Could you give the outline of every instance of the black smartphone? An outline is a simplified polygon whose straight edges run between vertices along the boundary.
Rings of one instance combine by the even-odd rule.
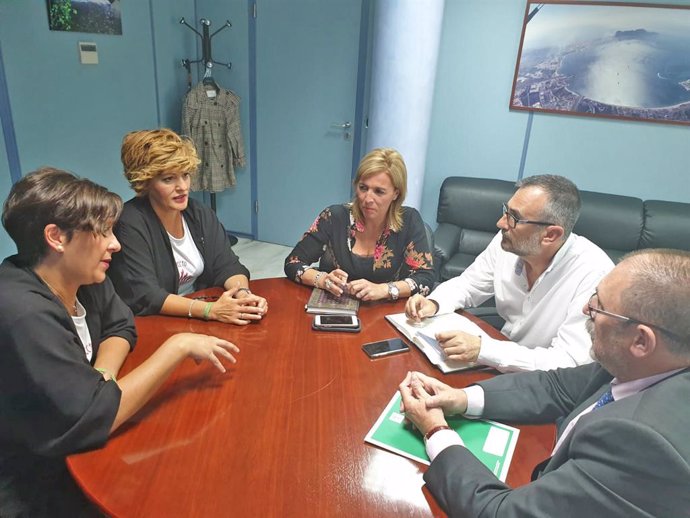
[[[377,358],[403,352],[408,351],[409,347],[401,338],[393,338],[386,340],[364,344],[362,348],[367,355],[371,358]]]

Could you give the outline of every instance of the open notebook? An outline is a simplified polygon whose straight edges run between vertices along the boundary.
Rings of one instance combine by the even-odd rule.
[[[446,373],[477,367],[477,364],[447,360],[439,343],[435,340],[434,335],[441,331],[460,330],[484,338],[488,338],[487,334],[478,326],[467,318],[456,313],[443,314],[424,319],[420,324],[411,323],[403,312],[384,317],[409,340],[417,346],[437,368]]]

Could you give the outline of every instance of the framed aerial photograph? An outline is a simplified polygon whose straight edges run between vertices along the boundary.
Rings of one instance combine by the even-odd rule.
[[[122,31],[120,0],[46,0],[47,5],[49,26],[50,30],[121,35]]]
[[[552,0],[543,2],[527,2],[510,103],[510,109],[682,124],[690,124],[690,6]]]

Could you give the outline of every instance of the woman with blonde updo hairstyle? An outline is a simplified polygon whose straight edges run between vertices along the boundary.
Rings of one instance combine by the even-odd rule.
[[[192,141],[168,129],[133,131],[123,138],[121,157],[125,176],[137,195],[125,204],[121,218],[114,230],[122,246],[122,252],[115,257],[109,274],[118,293],[136,315],[160,314],[212,320],[242,325],[261,320],[268,310],[267,300],[252,293],[249,287],[249,273],[233,251],[225,229],[211,209],[189,197],[191,179],[196,173],[200,161]],[[187,294],[209,287],[222,287],[226,292],[215,302],[184,298]]]
[[[325,208],[287,258],[284,267],[287,277],[299,283],[321,288],[337,296],[345,293],[364,301],[388,299],[392,300],[418,293],[426,295],[432,287],[434,276],[431,252],[422,218],[414,208],[403,206],[407,190],[407,170],[400,152],[390,148],[377,148],[368,153],[360,162],[353,183],[355,194],[351,202]],[[319,260],[318,269],[310,265]]]

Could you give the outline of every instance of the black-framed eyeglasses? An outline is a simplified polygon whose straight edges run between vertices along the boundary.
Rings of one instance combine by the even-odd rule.
[[[633,323],[645,325],[656,329],[679,341],[684,341],[684,339],[679,335],[663,327],[636,319],[607,311],[598,307],[598,293],[596,290],[589,299],[588,304],[588,309],[587,314],[593,321],[597,312],[626,322],[627,323]],[[595,297],[597,298],[597,306],[593,306],[592,302]]]
[[[520,219],[510,212],[506,204],[504,202],[502,205],[502,212],[506,217],[508,224],[509,228],[515,229],[518,224],[531,224],[547,226],[555,225],[554,223],[541,221],[530,220],[524,219]]]

